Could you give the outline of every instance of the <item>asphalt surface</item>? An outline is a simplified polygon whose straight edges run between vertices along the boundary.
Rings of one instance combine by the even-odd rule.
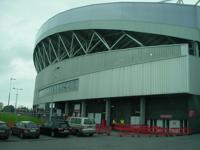
[[[72,135],[66,138],[64,137],[57,138],[53,138],[48,136],[41,135],[40,139],[21,139],[17,137],[13,136],[10,137],[9,140],[5,141],[4,140],[0,140],[0,150],[129,150],[133,149],[138,150],[190,150],[200,150],[200,134],[193,135],[189,136],[165,137],[120,137],[116,134],[110,136],[102,135],[96,135],[93,137],[80,137],[72,136]]]

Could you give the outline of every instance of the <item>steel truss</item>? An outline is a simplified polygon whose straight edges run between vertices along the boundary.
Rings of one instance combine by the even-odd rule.
[[[39,42],[35,48],[34,55],[34,62],[36,70],[39,72],[48,66],[56,63],[66,59],[82,55],[104,51],[108,51],[113,50],[130,48],[135,47],[139,47],[153,45],[159,45],[159,43],[155,41],[165,41],[165,44],[173,44],[177,42],[170,37],[162,37],[150,35],[140,34],[132,32],[115,30],[80,30],[78,31],[69,31],[55,34],[48,37]]]

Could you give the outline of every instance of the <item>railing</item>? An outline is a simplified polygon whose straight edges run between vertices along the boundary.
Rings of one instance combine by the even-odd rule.
[[[147,135],[152,136],[150,135],[161,136],[176,136],[191,135],[191,129],[189,128],[168,128],[152,126],[140,125],[129,125],[115,124],[113,127],[114,130],[120,131],[119,134],[121,136],[129,135],[134,136],[134,135],[138,136],[141,135]]]

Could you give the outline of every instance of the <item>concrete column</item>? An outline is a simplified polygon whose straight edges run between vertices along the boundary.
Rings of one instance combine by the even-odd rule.
[[[194,47],[193,45],[195,53],[195,54],[198,58],[199,56],[199,47],[197,42],[195,42],[197,41],[193,42]]]
[[[140,100],[140,124],[145,124],[145,113],[146,105],[146,101],[144,97],[141,97]]]
[[[69,116],[69,102],[66,102],[65,105],[65,115]]]
[[[86,117],[86,104],[83,100],[83,102],[81,102],[81,117]]]
[[[50,103],[49,105],[50,109],[49,120],[50,122],[52,120],[53,110],[53,103]]]
[[[106,99],[106,114],[105,115],[106,123],[109,127],[110,123],[110,100],[108,99]]]

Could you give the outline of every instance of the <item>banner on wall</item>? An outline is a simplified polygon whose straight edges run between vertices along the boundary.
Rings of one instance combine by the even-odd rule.
[[[130,120],[131,118],[131,125],[139,125],[140,123],[140,117],[138,116],[131,116]]]
[[[75,104],[74,107],[74,112],[80,112],[80,104]]]
[[[188,115],[189,118],[195,117],[195,111],[193,110],[189,110]]]
[[[101,124],[101,113],[95,113],[95,123],[97,124]]]
[[[178,120],[170,120],[169,123],[169,127],[172,128],[180,128],[180,121]]]

